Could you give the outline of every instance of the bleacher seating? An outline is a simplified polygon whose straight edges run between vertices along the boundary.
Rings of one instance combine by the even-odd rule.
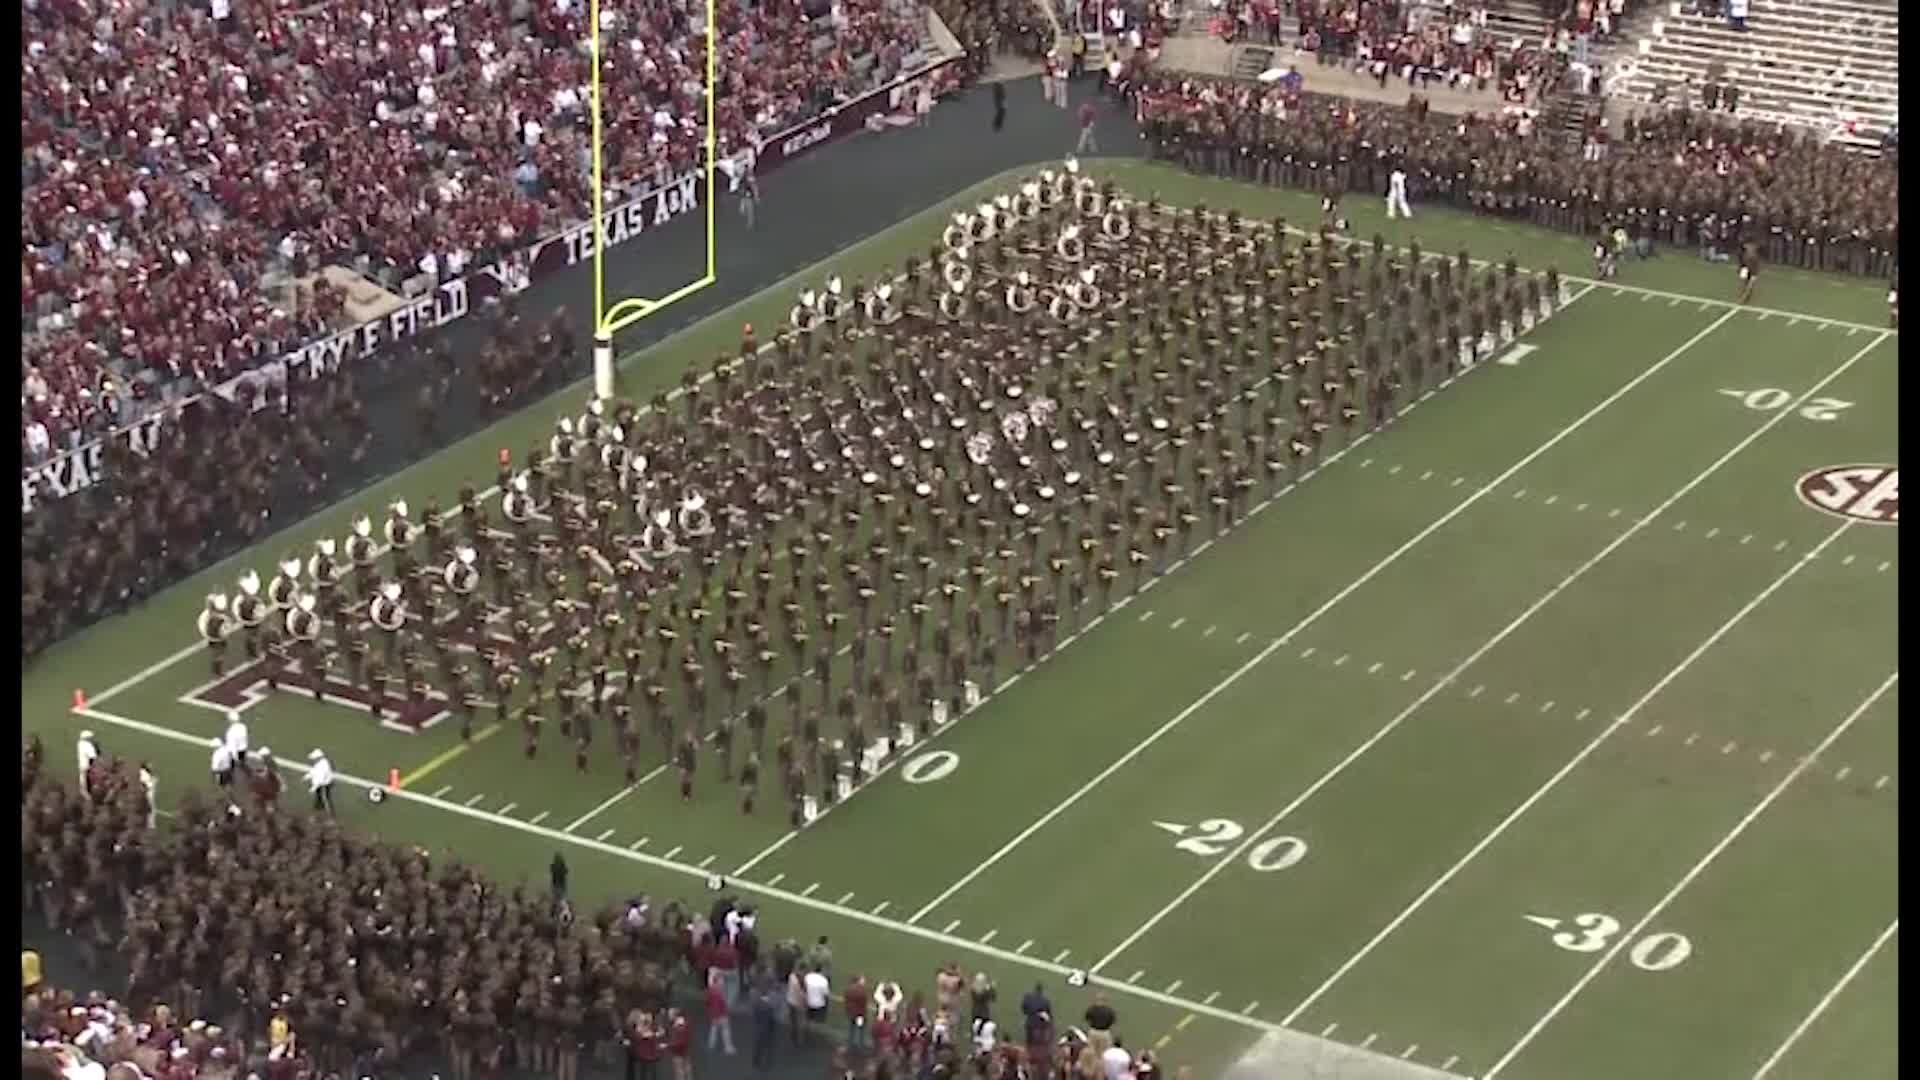
[[[1786,123],[1815,129],[1842,143],[1873,149],[1898,120],[1898,12],[1895,5],[1864,0],[1754,0],[1743,31],[1734,29],[1725,17],[1712,17],[1675,2],[1645,18],[1635,29],[1640,36],[1639,54],[1626,62],[1614,91],[1637,100],[1654,100],[1659,86],[1669,100],[1684,92],[1689,104],[1698,104],[1699,88],[1709,83],[1738,87],[1738,114],[1743,118]]]
[[[201,5],[81,1],[23,7],[23,412],[38,425],[29,457],[57,453],[143,410],[164,383],[214,382],[327,333],[345,321],[345,304],[324,289],[302,303],[298,285],[326,266],[347,266],[397,293],[417,277],[445,276],[583,219],[587,208],[585,2],[554,0],[515,5],[439,0],[332,0],[319,4],[235,3],[221,24]],[[720,5],[723,67],[734,73],[717,115],[722,153],[808,118],[924,61],[925,6],[917,0],[837,0],[828,17],[808,21],[798,0]],[[603,91],[612,130],[640,134],[607,144],[608,184],[618,190],[692,167],[704,142],[695,100],[704,58],[697,14],[610,0],[601,15],[609,39]]]

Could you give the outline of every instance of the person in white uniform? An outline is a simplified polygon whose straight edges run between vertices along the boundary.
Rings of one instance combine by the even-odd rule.
[[[86,730],[81,733],[77,743],[78,777],[79,789],[84,793],[88,792],[88,774],[92,765],[99,757],[101,752],[92,731]]]
[[[1406,187],[1407,176],[1403,168],[1395,167],[1390,175],[1389,188],[1386,194],[1387,208],[1387,215],[1390,221],[1402,215],[1410,219],[1413,215],[1408,201]]]
[[[334,812],[333,787],[335,780],[334,770],[326,756],[320,749],[314,749],[309,754],[310,767],[307,779],[313,798],[313,808],[317,811],[324,811],[330,815]]]

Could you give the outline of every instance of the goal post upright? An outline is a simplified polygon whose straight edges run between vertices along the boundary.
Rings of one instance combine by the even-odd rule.
[[[719,35],[717,25],[717,0],[705,0],[706,38],[703,183],[700,198],[704,201],[705,263],[700,277],[659,298],[629,297],[607,305],[604,261],[607,235],[604,196],[601,12],[600,0],[589,0],[590,56],[592,269],[593,283],[594,336],[593,367],[595,397],[613,397],[615,380],[613,334],[717,282],[716,218],[715,213],[717,158],[716,99]]]

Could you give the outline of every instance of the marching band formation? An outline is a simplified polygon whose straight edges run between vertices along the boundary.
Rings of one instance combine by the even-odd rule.
[[[1181,211],[1129,197],[1065,164],[953,218],[933,251],[873,287],[834,278],[798,297],[786,328],[762,348],[748,327],[739,350],[646,405],[596,399],[514,468],[502,452],[497,518],[470,484],[451,511],[390,505],[378,544],[362,516],[343,546],[324,538],[305,560],[289,554],[261,595],[258,574],[242,576],[238,601],[212,594],[197,623],[219,675],[233,635],[270,682],[321,692],[328,679],[407,696],[444,695],[470,736],[476,709],[517,725],[533,758],[551,716],[584,772],[596,734],[606,732],[634,784],[650,740],[691,799],[699,759],[708,753],[749,814],[770,766],[796,825],[853,788],[896,748],[913,744],[981,697],[1013,663],[1036,664],[1067,626],[1077,628],[1209,536],[1227,530],[1335,447],[1390,421],[1400,404],[1485,357],[1564,302],[1557,276],[1387,249],[1206,210]]]

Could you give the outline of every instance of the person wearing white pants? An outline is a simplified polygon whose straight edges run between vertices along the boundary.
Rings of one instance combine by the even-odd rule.
[[[1406,175],[1403,169],[1395,168],[1390,175],[1389,187],[1386,197],[1388,219],[1393,220],[1400,215],[1410,219],[1413,215],[1407,198],[1406,187]]]

